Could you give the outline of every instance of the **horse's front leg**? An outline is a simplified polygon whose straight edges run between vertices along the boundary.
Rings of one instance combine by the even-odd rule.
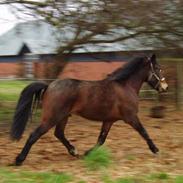
[[[103,122],[101,129],[100,134],[97,141],[96,145],[92,148],[85,152],[85,155],[87,155],[93,150],[104,144],[105,141],[109,131],[113,123],[114,122]]]
[[[141,123],[138,117],[135,115],[136,116],[131,116],[129,117],[125,120],[124,121],[130,125],[136,130],[137,130],[140,135],[145,139],[150,149],[153,153],[157,153],[159,151],[158,149],[150,138],[146,130]]]

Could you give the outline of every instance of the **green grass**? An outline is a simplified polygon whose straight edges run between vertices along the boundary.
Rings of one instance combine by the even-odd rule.
[[[88,183],[86,181],[80,180],[82,181],[78,181],[77,183]]]
[[[1,122],[6,121],[8,121],[12,119],[13,117],[14,112],[14,108],[12,107],[0,107],[0,122],[3,121]]]
[[[0,169],[0,178],[1,176],[0,182],[3,183],[67,183],[72,182],[73,178],[73,176],[69,174],[63,173],[57,173],[46,172],[42,173],[28,172],[19,172],[21,171],[16,172],[12,172],[9,170],[4,170]]]
[[[137,181],[137,179],[129,178],[118,178],[114,180],[112,179],[108,176],[105,177],[104,176],[102,182],[104,183],[139,183],[142,181],[138,182]]]
[[[183,183],[183,176],[181,175],[174,177],[172,177],[165,173],[154,173],[152,174],[151,174],[147,176],[138,176],[128,177],[124,178],[126,177],[121,178],[113,179],[108,175],[109,176],[105,176],[102,178],[102,182],[105,183]]]
[[[175,183],[183,183],[183,175],[179,175],[181,176],[177,176],[175,179]]]
[[[0,168],[0,183],[90,183],[88,182],[83,180],[79,180],[71,173],[63,173],[43,172],[36,172],[24,171],[8,169],[4,169]],[[154,173],[147,176],[142,176],[140,175],[128,177],[115,178],[117,179],[112,179],[109,172],[106,176],[104,176],[100,179],[101,174],[100,176],[99,174],[97,178],[98,178],[99,182],[104,183],[183,183],[183,175],[181,175],[174,177],[169,175],[165,173]]]
[[[112,162],[112,157],[110,152],[107,148],[103,147],[99,147],[101,148],[98,148],[92,151],[85,157],[84,158],[84,162],[87,168],[91,170],[98,170],[104,168],[106,168],[110,166]]]
[[[26,86],[31,82],[29,81],[0,81],[0,122],[3,121],[13,120],[12,119],[14,113],[15,107],[21,92],[25,86]]]
[[[129,154],[127,154],[124,158],[128,160],[132,161],[136,159],[135,155]]]
[[[13,101],[17,101],[20,94],[23,88],[29,84],[31,82],[25,81],[0,81],[0,103],[2,102]]]
[[[153,180],[165,180],[169,179],[169,175],[167,173],[161,172],[159,173],[154,173],[149,175],[148,178],[148,179]]]

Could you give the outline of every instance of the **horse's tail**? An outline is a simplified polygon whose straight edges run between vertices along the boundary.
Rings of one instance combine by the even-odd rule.
[[[18,140],[21,138],[26,126],[28,120],[31,116],[34,108],[37,103],[42,99],[42,97],[48,86],[49,85],[43,82],[34,82],[25,87],[21,93],[18,103],[16,107],[15,114],[13,120],[13,122],[11,128],[10,135],[13,140]]]

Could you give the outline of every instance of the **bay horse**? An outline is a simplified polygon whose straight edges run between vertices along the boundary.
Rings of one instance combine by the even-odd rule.
[[[155,54],[149,57],[146,56],[137,57],[128,62],[122,67],[116,70],[105,78],[106,79],[95,81],[87,81],[72,79],[66,79],[62,80],[58,79],[49,84],[49,85],[43,82],[34,82],[25,87],[20,96],[16,109],[10,133],[12,139],[17,140],[21,138],[28,120],[32,113],[32,106],[37,102],[41,100],[42,102],[42,107],[41,124],[33,132],[28,139],[20,154],[15,158],[15,165],[21,165],[26,158],[33,144],[44,134],[48,132],[52,127],[56,126],[54,134],[63,144],[71,155],[77,157],[78,154],[75,148],[68,140],[65,136],[64,131],[70,115],[73,114],[79,115],[90,120],[102,121],[102,127],[96,145],[84,154],[88,154],[91,150],[100,146],[104,143],[110,129],[114,122],[121,120],[133,127],[145,140],[153,153],[157,153],[159,151],[153,142],[137,116],[138,110],[138,94],[143,83],[146,82],[152,87],[159,92],[163,92],[167,90],[168,86],[162,74],[160,65],[157,63]]]

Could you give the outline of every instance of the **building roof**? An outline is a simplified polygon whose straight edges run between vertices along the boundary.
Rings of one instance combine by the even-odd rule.
[[[0,36],[0,56],[17,55],[26,47],[27,53],[38,54],[54,54],[60,44],[64,44],[68,39],[73,37],[72,29],[67,28],[67,29],[60,33],[56,28],[49,24],[43,21],[30,21],[26,22],[20,23],[14,27],[7,32]],[[149,47],[144,48],[139,41],[134,39],[130,39],[130,40],[120,43],[101,44],[97,46],[95,45],[87,44],[82,48],[78,49],[74,51],[75,53],[98,52],[103,52],[124,51],[136,49],[136,50],[153,49]],[[96,39],[101,39],[97,35]]]
[[[7,32],[0,36],[0,54],[1,56],[10,55],[15,55],[19,54],[24,46],[26,45],[30,52],[34,54],[43,54],[54,53],[57,47],[56,43],[57,43],[56,37],[55,37],[53,33],[54,29],[52,26],[44,22],[38,21],[29,21],[31,22],[26,22],[17,24],[17,25]]]

